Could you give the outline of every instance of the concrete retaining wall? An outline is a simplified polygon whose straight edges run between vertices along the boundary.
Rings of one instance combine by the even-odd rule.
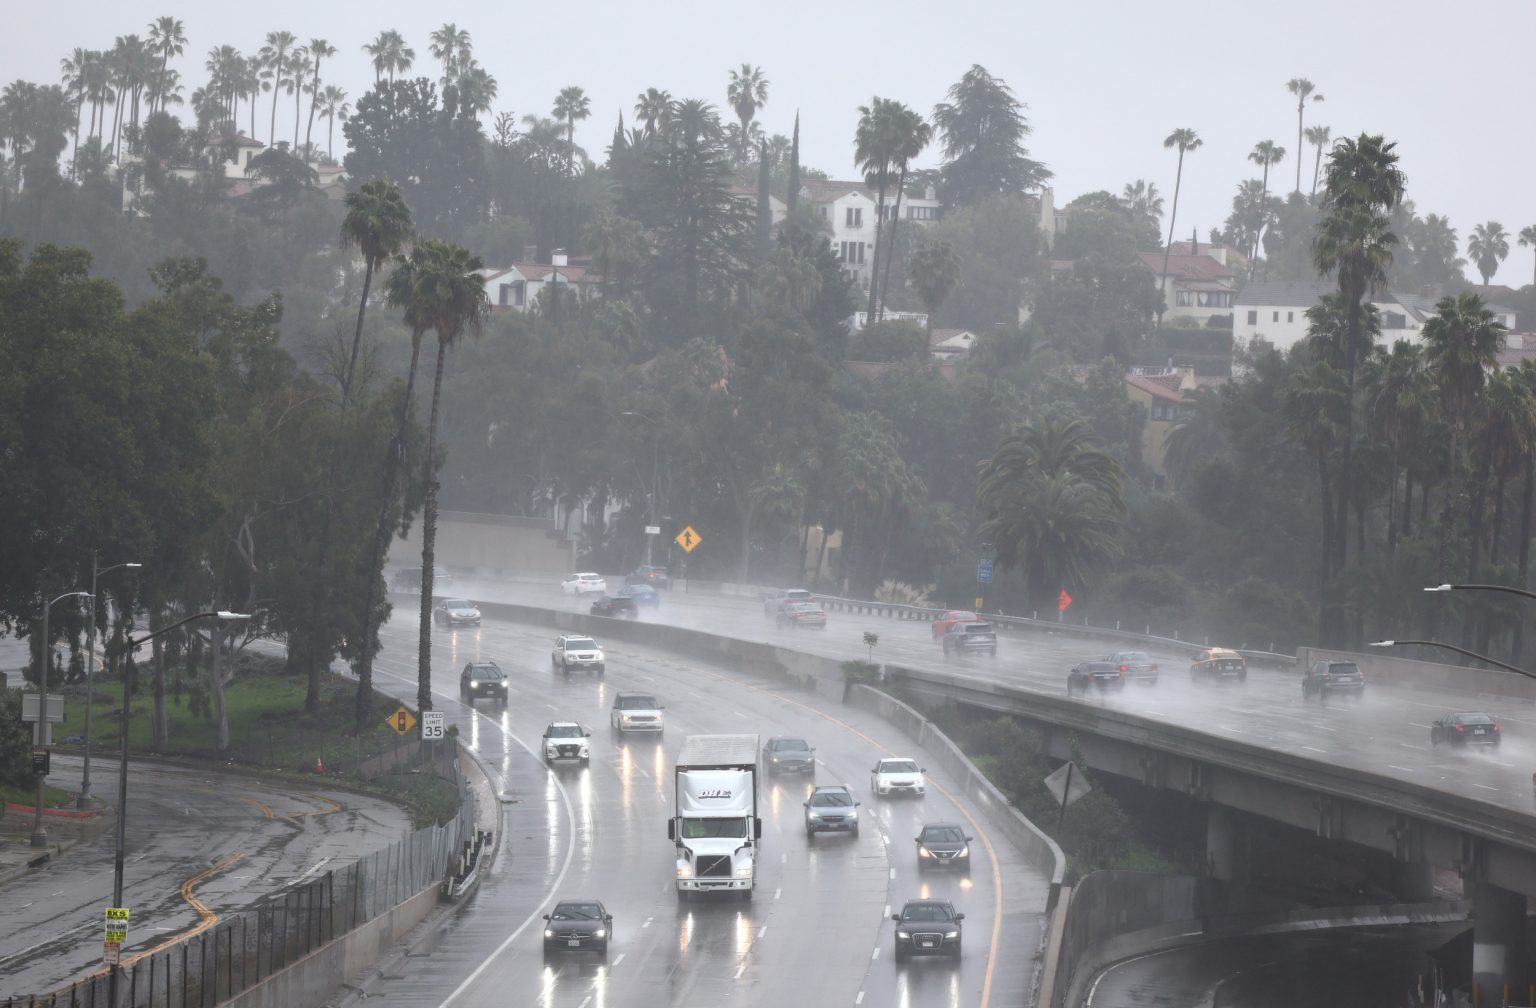
[[[1458,698],[1452,706],[1466,707],[1468,696],[1501,703],[1513,701],[1525,704],[1536,704],[1536,680],[1500,670],[1460,666],[1410,659],[1388,650],[1362,654],[1303,647],[1298,650],[1297,671],[1303,671],[1320,658],[1355,661],[1371,686],[1442,690],[1454,692]]]
[[[290,1008],[294,1006],[323,1004],[334,995],[343,978],[359,976],[370,968],[438,905],[440,886],[434,885],[324,946],[223,1004],[235,1008]]]

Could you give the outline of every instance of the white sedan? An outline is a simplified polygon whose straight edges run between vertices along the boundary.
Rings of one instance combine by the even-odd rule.
[[[562,591],[567,594],[579,596],[586,594],[607,594],[608,588],[605,580],[599,573],[577,573],[569,575],[562,581]]]
[[[898,758],[885,758],[878,761],[871,773],[871,790],[876,796],[908,795],[923,796],[925,792],[924,768],[920,768],[914,759],[902,757]]]

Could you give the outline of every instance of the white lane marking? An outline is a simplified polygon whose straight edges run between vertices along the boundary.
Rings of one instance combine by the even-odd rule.
[[[333,859],[326,857],[319,861],[307,871],[300,875],[289,884],[291,885],[296,884],[305,880],[318,871],[327,863]]]
[[[1473,782],[1470,782],[1472,786],[1492,791],[1498,791],[1498,788]]]
[[[862,1004],[865,994],[864,990],[860,990],[856,997],[855,1004],[858,1005]]]
[[[891,907],[888,903],[884,908],[883,914],[883,918],[888,918],[891,911]]]
[[[650,926],[654,918],[648,916],[642,924],[642,929],[647,928]]]
[[[1419,751],[1423,751],[1424,747],[1405,743],[1398,743],[1401,747]]]
[[[1162,717],[1167,717],[1168,715],[1164,712],[1153,710],[1145,710],[1144,713]]]
[[[873,949],[871,957],[872,961],[878,959],[880,954],[880,947],[877,946]]]
[[[1414,722],[1409,722],[1409,726],[1424,729],[1429,729],[1433,726],[1426,724],[1422,724]]]
[[[546,702],[545,704],[546,708],[552,711],[556,711],[559,709],[554,705]]]
[[[889,845],[890,839],[888,835],[882,832],[879,836],[884,844]]]
[[[1501,761],[1495,760],[1490,759],[1489,761],[1495,765],[1506,768],[1514,768],[1514,764],[1509,764]]]
[[[612,967],[616,967],[622,962],[625,957],[626,953],[620,953],[615,959],[611,965]]]
[[[736,716],[743,719],[748,719],[748,715],[739,711],[732,711]]]
[[[696,692],[689,691],[687,695],[694,699],[701,699],[701,694]]]
[[[781,853],[781,864],[787,864],[787,853]]]
[[[1102,980],[1113,971],[1133,963],[1156,956],[1165,955],[1178,949],[1165,949],[1158,951],[1144,954],[1120,961],[1109,966],[1101,971],[1090,986],[1083,1004],[1088,1008],[1093,1006],[1097,989]],[[1183,933],[1177,937],[1188,937],[1203,934],[1199,931]]]
[[[30,901],[22,905],[17,909],[25,909],[33,905],[34,905],[35,901]]]
[[[1312,727],[1318,730],[1326,731],[1332,733],[1336,733],[1338,729],[1333,728],[1322,725],[1314,725]]]
[[[892,867],[889,871],[889,877],[894,880],[896,876],[896,869]]]
[[[1301,748],[1311,751],[1326,754],[1327,750],[1309,746],[1302,746]]]
[[[763,925],[758,932],[758,938],[762,939],[766,931],[767,925]]]
[[[1387,764],[1388,768],[1395,769],[1410,773],[1415,773],[1415,769],[1392,764]]]
[[[1239,729],[1224,725],[1218,727],[1222,730],[1237,734],[1245,734],[1245,732]]]
[[[745,964],[741,964],[738,968],[734,975],[734,980],[739,980],[744,972],[745,968]]]
[[[776,888],[773,899],[777,900],[780,899],[782,892],[782,888]]]
[[[592,996],[588,995],[579,1004],[578,1008],[586,1008],[590,1004],[592,1000]]]

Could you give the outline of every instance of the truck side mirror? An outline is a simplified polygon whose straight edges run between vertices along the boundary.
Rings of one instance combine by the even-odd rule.
[[[675,819],[668,819],[667,835],[669,840],[676,841],[677,823]]]
[[[762,821],[761,817],[754,817],[754,839],[760,839],[762,832]]]

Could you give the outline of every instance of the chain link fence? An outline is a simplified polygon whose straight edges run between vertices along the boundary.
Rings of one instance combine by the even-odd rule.
[[[459,811],[446,825],[421,828],[386,848],[267,897],[257,906],[223,915],[214,926],[151,949],[125,956],[114,977],[107,969],[52,993],[6,999],[6,1008],[211,1008],[254,986],[312,952],[432,886],[439,885],[457,867],[475,827],[472,797],[457,763],[457,744],[427,746],[425,769],[453,780],[459,797]]]

